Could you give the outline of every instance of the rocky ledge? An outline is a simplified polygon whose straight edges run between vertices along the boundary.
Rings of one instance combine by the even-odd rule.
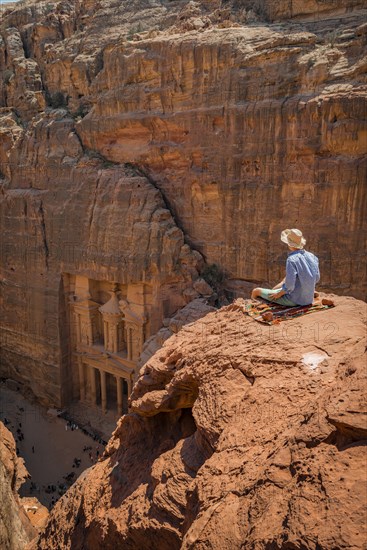
[[[121,418],[103,456],[95,466],[84,472],[51,512],[48,523],[37,544],[37,548],[46,550],[73,549],[204,549],[361,549],[366,539],[365,520],[365,476],[367,427],[362,395],[366,388],[366,304],[353,298],[335,297],[336,307],[294,319],[273,327],[258,324],[242,312],[242,299],[183,327],[169,338],[142,368],[131,398],[131,413]]]
[[[18,491],[20,487],[28,476],[28,473],[26,469],[22,458],[17,457],[15,441],[10,431],[0,422],[0,533],[0,548],[3,550],[23,550],[29,541],[36,537],[37,531],[27,516],[25,503],[19,498]],[[34,499],[38,507],[39,503]]]

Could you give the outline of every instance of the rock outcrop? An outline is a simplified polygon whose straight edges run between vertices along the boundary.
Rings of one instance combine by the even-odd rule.
[[[365,479],[367,420],[364,398],[366,387],[366,303],[351,298],[335,298],[336,307],[269,327],[257,323],[242,312],[242,299],[183,327],[163,343],[162,347],[143,367],[131,398],[132,413],[121,418],[103,456],[95,466],[83,473],[52,511],[48,523],[37,544],[39,550],[122,548],[235,550],[240,549],[362,549],[366,539],[366,506]]]
[[[28,518],[25,510],[18,495],[18,490],[28,476],[28,473],[24,465],[24,460],[16,456],[16,448],[14,438],[11,434],[0,421],[0,532],[0,548],[3,550],[23,550],[26,546],[36,535],[37,531],[33,526]]]

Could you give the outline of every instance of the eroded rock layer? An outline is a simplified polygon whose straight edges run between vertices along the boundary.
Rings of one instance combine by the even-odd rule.
[[[98,304],[102,305],[113,285],[144,285],[147,314],[146,339],[162,327],[163,322],[198,294],[192,288],[205,261],[219,264],[232,280],[275,283],[284,273],[284,250],[278,236],[284,227],[299,227],[305,232],[310,249],[320,255],[322,288],[364,299],[366,295],[364,246],[366,232],[365,151],[365,35],[363,2],[291,2],[262,1],[230,4],[199,2],[78,2],[27,2],[2,11],[0,44],[1,230],[2,375],[23,381],[48,404],[61,405],[78,396],[78,386],[71,360],[72,349],[69,304],[74,276],[89,278],[91,288],[110,283]],[[285,22],[267,22],[292,18]]]
[[[230,550],[241,549],[362,549],[366,538],[366,511],[365,476],[367,425],[364,397],[366,389],[366,304],[351,298],[336,298],[336,307],[269,327],[257,323],[242,312],[242,299],[187,325],[163,343],[163,347],[143,366],[132,396],[132,413],[121,418],[104,455],[95,466],[83,474],[54,508],[38,544],[39,550],[95,548],[205,549]]]
[[[27,543],[35,537],[37,532],[28,518],[19,498],[18,491],[21,486],[28,475],[23,459],[17,457],[15,441],[11,434],[0,421],[0,532],[0,546],[2,550],[22,550],[26,547]]]

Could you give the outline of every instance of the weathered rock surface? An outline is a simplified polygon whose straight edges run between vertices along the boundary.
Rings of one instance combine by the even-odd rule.
[[[251,281],[269,280],[276,282],[282,278],[284,261],[279,235],[283,227],[300,226],[307,235],[309,246],[321,257],[322,285],[325,289],[365,298],[366,289],[363,282],[365,261],[358,252],[363,246],[363,210],[366,200],[364,181],[365,126],[364,117],[366,102],[364,27],[359,15],[340,22],[335,32],[335,22],[315,21],[298,26],[294,23],[282,27],[265,25],[224,28],[210,27],[204,31],[144,38],[137,42],[118,42],[104,51],[104,64],[92,87],[93,107],[75,128],[82,141],[90,147],[96,147],[108,158],[118,162],[122,160],[144,166],[161,190],[190,242],[210,261],[224,266],[231,277]],[[64,91],[70,82],[65,75]]]
[[[252,10],[257,17],[264,17],[270,21],[294,18],[302,18],[302,20],[307,20],[307,16],[312,20],[329,15],[333,16],[349,12],[355,8],[364,6],[359,0],[354,0],[347,2],[340,0],[299,0],[288,2],[285,0],[245,0],[242,3],[248,10]]]
[[[11,434],[0,421],[0,532],[0,548],[3,550],[23,550],[28,542],[36,536],[37,532],[28,518],[19,498],[18,491],[20,487],[28,475],[23,460],[16,455],[16,448],[14,438]]]
[[[84,151],[74,130],[74,124],[65,111],[56,111],[29,123],[27,138],[33,152],[30,159],[24,160],[23,170],[5,186],[0,206],[2,223],[1,264],[2,335],[1,374],[24,382],[48,404],[59,405],[67,400],[70,365],[64,360],[69,348],[68,315],[65,306],[67,290],[63,287],[63,274],[76,273],[86,275],[92,280],[117,281],[126,284],[142,281],[152,285],[154,297],[151,331],[155,333],[162,325],[163,316],[171,315],[186,303],[183,293],[198,275],[197,267],[202,263],[202,256],[184,243],[184,236],[167,207],[159,190],[142,175],[130,167],[108,163],[96,155]],[[6,135],[10,142],[19,136],[7,117]],[[10,154],[19,155],[21,151],[13,148]],[[18,158],[13,162],[20,166],[23,161]],[[39,161],[32,159],[35,154]]]
[[[350,298],[335,298],[336,308],[304,316],[273,327],[260,325],[241,312],[242,299],[187,325],[163,343],[162,347],[143,367],[131,398],[132,413],[121,418],[104,455],[97,464],[83,474],[54,508],[36,548],[45,550],[114,548],[201,549],[233,550],[238,549],[362,549],[366,539],[366,446],[367,412],[365,407],[366,375],[366,303]]]
[[[49,405],[60,405],[75,397],[70,366],[70,343],[63,274],[78,274],[97,281],[153,283],[151,334],[187,303],[201,295],[193,285],[205,260],[220,265],[231,279],[245,283],[266,281],[274,285],[283,275],[285,251],[278,237],[283,227],[300,227],[306,235],[309,247],[320,256],[322,289],[366,298],[365,264],[366,206],[365,175],[365,35],[363,2],[338,0],[298,2],[272,1],[228,3],[225,7],[218,2],[156,2],[141,0],[128,3],[64,1],[55,3],[28,1],[2,11],[0,30],[0,168],[1,252],[0,279],[2,364],[0,374],[22,381]]]
[[[168,339],[172,334],[176,333],[185,325],[193,322],[205,316],[210,312],[215,311],[215,308],[207,304],[205,299],[201,298],[195,298],[187,305],[171,318],[165,319],[164,322],[164,326],[154,335],[145,342],[139,361],[139,367],[143,366],[150,357],[159,349],[160,349],[164,341]]]

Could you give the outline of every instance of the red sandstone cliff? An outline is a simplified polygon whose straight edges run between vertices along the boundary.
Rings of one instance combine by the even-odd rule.
[[[50,2],[28,1],[2,11],[0,29],[0,307],[0,374],[22,381],[45,403],[59,405],[79,397],[71,363],[70,325],[67,307],[69,278],[82,276],[96,283],[149,286],[149,339],[141,363],[190,317],[175,313],[188,303],[196,317],[201,315],[190,301],[201,296],[195,287],[204,263],[217,262],[227,273],[233,289],[263,280],[274,284],[283,275],[284,251],[278,237],[284,227],[301,227],[321,262],[321,288],[365,299],[366,171],[365,153],[366,31],[364,3],[358,0],[256,1],[231,2],[73,1]],[[213,312],[173,336],[146,364],[133,393],[133,413],[121,419],[102,461],[84,474],[55,508],[38,544],[38,548],[187,548],[361,549],[364,541],[363,474],[366,432],[361,402],[364,380],[364,303],[341,297],[337,308],[282,325],[274,331],[261,327],[231,308]],[[300,363],[303,353],[323,350],[328,358],[314,370]]]
[[[56,3],[28,1],[2,11],[0,31],[0,104],[1,174],[0,187],[1,235],[0,298],[2,306],[1,329],[1,374],[22,381],[48,404],[60,405],[78,397],[73,371],[70,366],[70,331],[67,308],[67,278],[79,274],[93,281],[148,284],[151,302],[149,337],[162,327],[163,321],[197,295],[192,286],[205,261],[218,263],[236,284],[263,281],[274,283],[283,275],[284,251],[278,237],[284,227],[300,226],[321,263],[321,286],[334,292],[366,298],[364,243],[366,232],[365,151],[365,12],[362,1],[253,2],[221,4],[217,2],[107,2],[66,0]]]
[[[21,486],[28,475],[22,458],[17,457],[15,441],[11,434],[0,421],[0,548],[3,550],[23,550],[28,542],[36,536],[37,532],[28,518],[19,498],[18,491]]]
[[[366,460],[367,422],[365,406],[366,378],[366,304],[351,298],[336,298],[336,308],[312,314],[272,327],[260,325],[242,313],[240,300],[187,325],[166,341],[142,369],[132,396],[132,413],[121,418],[104,455],[97,464],[85,472],[54,507],[36,548],[42,550],[143,549],[267,549],[320,550],[345,549],[362,550],[366,540]],[[309,357],[309,353],[322,354],[318,361]]]

